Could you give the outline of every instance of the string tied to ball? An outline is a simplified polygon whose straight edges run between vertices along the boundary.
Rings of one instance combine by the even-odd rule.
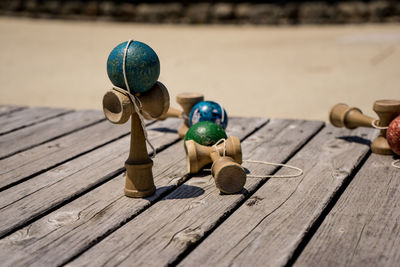
[[[129,46],[133,41],[133,39],[130,39],[127,43],[127,44],[124,50],[123,61],[123,76],[125,85],[127,89],[126,91],[125,89],[115,86],[114,85],[113,90],[115,90],[119,92],[127,95],[132,103],[137,114],[140,120],[141,126],[143,130],[145,140],[152,150],[152,153],[151,158],[154,158],[156,155],[156,150],[155,148],[149,140],[148,137],[146,126],[144,122],[144,117],[141,112],[142,110],[142,106],[141,102],[136,95],[132,94],[127,78],[126,71],[126,62],[127,54]]]

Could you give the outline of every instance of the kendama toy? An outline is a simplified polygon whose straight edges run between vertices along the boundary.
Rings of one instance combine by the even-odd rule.
[[[191,110],[188,121],[190,127],[195,124],[202,121],[210,121],[220,125],[223,129],[227,128],[228,121],[228,117],[225,109],[219,104],[213,101],[201,101],[194,106]]]
[[[192,174],[199,172],[205,165],[212,163],[211,172],[217,188],[222,192],[227,194],[231,194],[239,192],[243,189],[246,181],[246,173],[243,167],[241,166],[242,162],[242,155],[240,141],[237,137],[231,136],[220,144],[212,146],[207,146],[201,145],[192,140],[185,141],[185,149],[187,156],[187,164],[188,172]]]
[[[203,121],[197,123],[191,127],[190,127],[185,136],[185,141],[189,140],[193,140],[197,143],[205,146],[209,146],[213,145],[222,139],[226,139],[228,137],[227,136],[223,128],[217,124],[209,121]]]
[[[141,112],[144,112],[154,118],[159,117],[166,113],[169,107],[169,96],[168,91],[164,85],[157,81],[159,74],[160,67],[158,58],[156,54],[150,47],[143,43],[130,40],[119,45],[113,49],[108,58],[107,65],[107,72],[110,79],[115,87],[104,95],[103,100],[103,110],[106,117],[110,122],[117,124],[122,124],[126,122],[131,118],[131,131],[130,150],[128,158],[125,163],[126,171],[126,175],[124,192],[127,197],[146,197],[154,194],[156,189],[154,184],[152,170],[153,162],[148,154],[146,144],[146,131]]]
[[[371,149],[373,153],[389,155],[393,154],[393,152],[398,153],[399,141],[395,136],[400,136],[400,131],[396,117],[400,115],[400,101],[396,100],[378,100],[373,104],[373,109],[380,119],[378,120],[371,117],[364,115],[361,110],[355,107],[349,107],[348,105],[341,103],[337,104],[330,109],[329,119],[332,124],[337,127],[345,127],[349,129],[354,129],[358,127],[371,127],[380,129],[380,135],[371,143]],[[388,128],[392,121],[395,122]]]

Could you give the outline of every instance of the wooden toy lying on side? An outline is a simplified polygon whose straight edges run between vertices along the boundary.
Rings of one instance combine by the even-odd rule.
[[[354,129],[358,127],[366,127],[377,128],[381,130],[379,136],[372,142],[371,147],[373,153],[389,155],[395,153],[400,155],[400,100],[377,100],[373,106],[373,110],[377,113],[379,120],[370,117],[363,114],[360,109],[346,105],[341,103],[337,104],[330,109],[329,119],[332,124],[337,127],[345,127],[349,129]]]
[[[217,187],[221,192],[230,194],[240,192],[244,187],[246,180],[246,173],[242,165],[242,156],[240,140],[237,137],[233,136],[226,138],[226,134],[223,130],[222,127],[212,122],[204,121],[196,124],[189,129],[185,138],[185,149],[187,156],[187,164],[188,172],[192,174],[199,172],[205,165],[212,163],[211,170],[213,176]]]

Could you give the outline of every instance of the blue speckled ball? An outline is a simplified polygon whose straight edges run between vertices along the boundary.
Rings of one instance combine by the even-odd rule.
[[[144,43],[137,41],[132,41],[128,48],[126,60],[126,71],[127,81],[131,91],[131,93],[142,93],[147,91],[157,82],[160,72],[160,63],[157,55],[152,48]],[[128,42],[124,42],[115,47],[110,54],[107,61],[107,74],[112,83],[116,86],[127,90],[124,80],[123,73],[123,61],[124,53],[127,43]]]
[[[189,126],[191,126],[201,121],[210,121],[215,123],[219,125],[224,129],[226,129],[228,122],[228,117],[226,112],[218,103],[211,101],[202,101],[198,103],[197,103],[191,110],[188,121],[189,122]]]

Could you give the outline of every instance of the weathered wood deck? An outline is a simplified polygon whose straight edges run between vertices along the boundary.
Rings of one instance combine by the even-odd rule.
[[[181,122],[175,118],[159,122],[148,122],[149,137],[158,151],[153,170],[157,191],[154,196],[144,199],[127,198],[123,195],[124,177],[123,165],[129,150],[129,124],[113,125],[106,121],[101,111],[78,111],[59,109],[0,106],[0,266],[85,266],[89,265],[160,266],[167,265],[194,266],[328,266],[398,266],[400,259],[400,170],[390,167],[393,157],[370,154],[369,143],[377,134],[376,130],[361,128],[353,131],[335,128],[322,122],[294,120],[272,120],[261,118],[231,118],[227,132],[242,139],[243,158],[290,164],[304,169],[304,175],[297,178],[271,179],[248,178],[245,188],[240,194],[221,195],[214,185],[213,179],[207,171],[192,176],[187,174],[183,144],[176,132]],[[250,164],[244,164],[254,174],[284,174],[289,170]]]

